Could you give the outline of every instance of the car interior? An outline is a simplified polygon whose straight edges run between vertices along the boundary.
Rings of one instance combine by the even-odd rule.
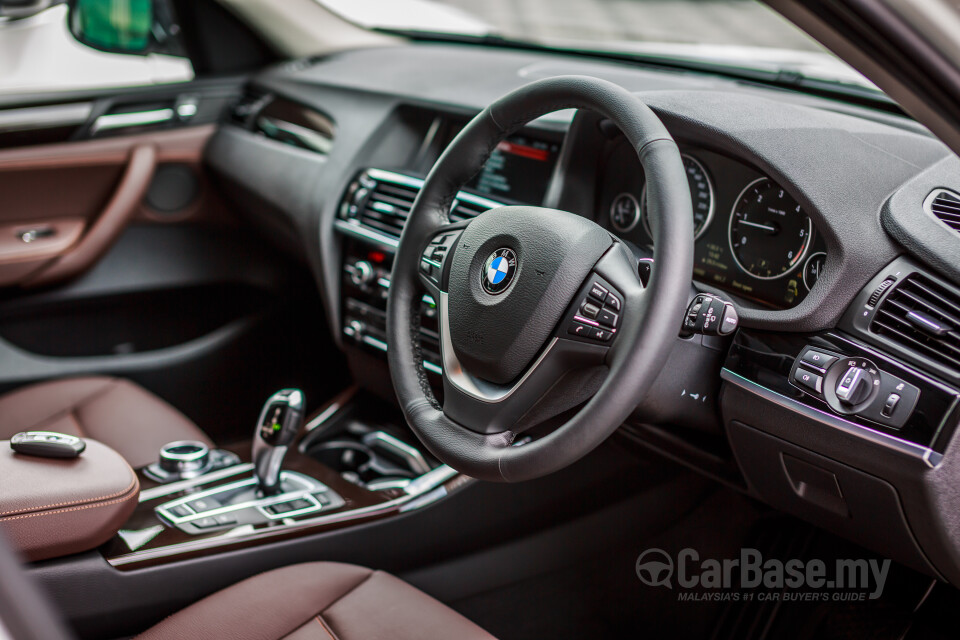
[[[82,86],[97,64],[85,62],[48,86],[26,71],[8,91],[0,69],[0,574],[0,639],[238,638],[249,639],[499,638],[886,639],[955,638],[960,579],[960,13],[947,3],[912,0],[681,0],[697,13],[748,6],[821,47],[822,78],[809,66],[750,66],[702,45],[696,58],[673,49],[566,46],[478,29],[469,2],[295,0],[0,0],[0,59],[27,30],[50,29],[73,51],[145,70],[150,79],[132,82],[116,68]],[[813,584],[811,562],[884,567],[875,585]],[[807,567],[805,589],[777,580],[747,583],[745,551],[789,567]],[[690,557],[723,566],[723,582],[690,581]],[[576,0],[555,11],[613,11],[611,0]],[[520,1],[530,33],[552,19]]]

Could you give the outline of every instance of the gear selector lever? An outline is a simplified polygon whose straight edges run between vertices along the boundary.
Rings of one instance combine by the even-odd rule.
[[[252,457],[260,491],[265,495],[274,495],[281,492],[279,477],[282,463],[288,449],[301,429],[303,422],[304,395],[299,389],[284,389],[271,396],[265,404],[259,417],[253,442]]]

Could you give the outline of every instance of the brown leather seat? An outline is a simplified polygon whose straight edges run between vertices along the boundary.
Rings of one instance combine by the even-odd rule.
[[[233,640],[392,640],[494,640],[492,636],[470,621],[431,597],[389,574],[353,565],[327,562],[316,562],[289,566],[255,576],[214,594],[171,616],[139,636],[136,640],[168,640],[184,638],[229,638]]]
[[[143,467],[156,460],[162,445],[175,440],[198,440],[211,445],[210,439],[186,417],[167,403],[129,380],[98,376],[64,379],[40,383],[21,388],[0,397],[0,439],[8,439],[17,432],[28,430],[49,430],[97,440],[116,450],[135,468]]]

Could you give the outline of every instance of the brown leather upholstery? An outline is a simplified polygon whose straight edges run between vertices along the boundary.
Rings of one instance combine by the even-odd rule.
[[[255,576],[214,594],[173,615],[139,636],[137,640],[168,640],[183,638],[229,638],[233,640],[393,640],[493,640],[492,636],[473,623],[436,600],[389,574],[347,564],[318,562],[294,565]]]
[[[0,441],[0,530],[28,560],[38,560],[66,555],[91,549],[107,541],[123,524],[136,506],[139,492],[139,485],[136,474],[118,453],[95,440],[88,440],[85,451],[76,459],[53,459],[22,455],[14,452],[6,441]]]
[[[187,418],[167,403],[128,380],[105,377],[81,377],[40,383],[19,389],[0,397],[0,439],[8,439],[17,432],[29,430],[49,430],[98,440],[119,452],[133,468],[139,468],[156,461],[161,446],[171,441],[190,439],[212,444],[206,436]]]

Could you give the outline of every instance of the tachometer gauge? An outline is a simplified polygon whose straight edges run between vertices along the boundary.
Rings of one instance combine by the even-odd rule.
[[[784,189],[768,178],[761,178],[749,183],[737,198],[730,219],[728,236],[733,258],[742,269],[758,279],[771,280],[784,276],[802,261],[811,243],[812,223],[799,204]]]
[[[700,162],[691,156],[683,154],[682,159],[689,186],[693,211],[694,229],[694,238],[699,238],[707,228],[712,219],[714,212],[714,188],[710,177],[706,170]],[[646,190],[645,186],[642,195],[643,223],[648,236],[653,237],[648,217],[646,213]]]

